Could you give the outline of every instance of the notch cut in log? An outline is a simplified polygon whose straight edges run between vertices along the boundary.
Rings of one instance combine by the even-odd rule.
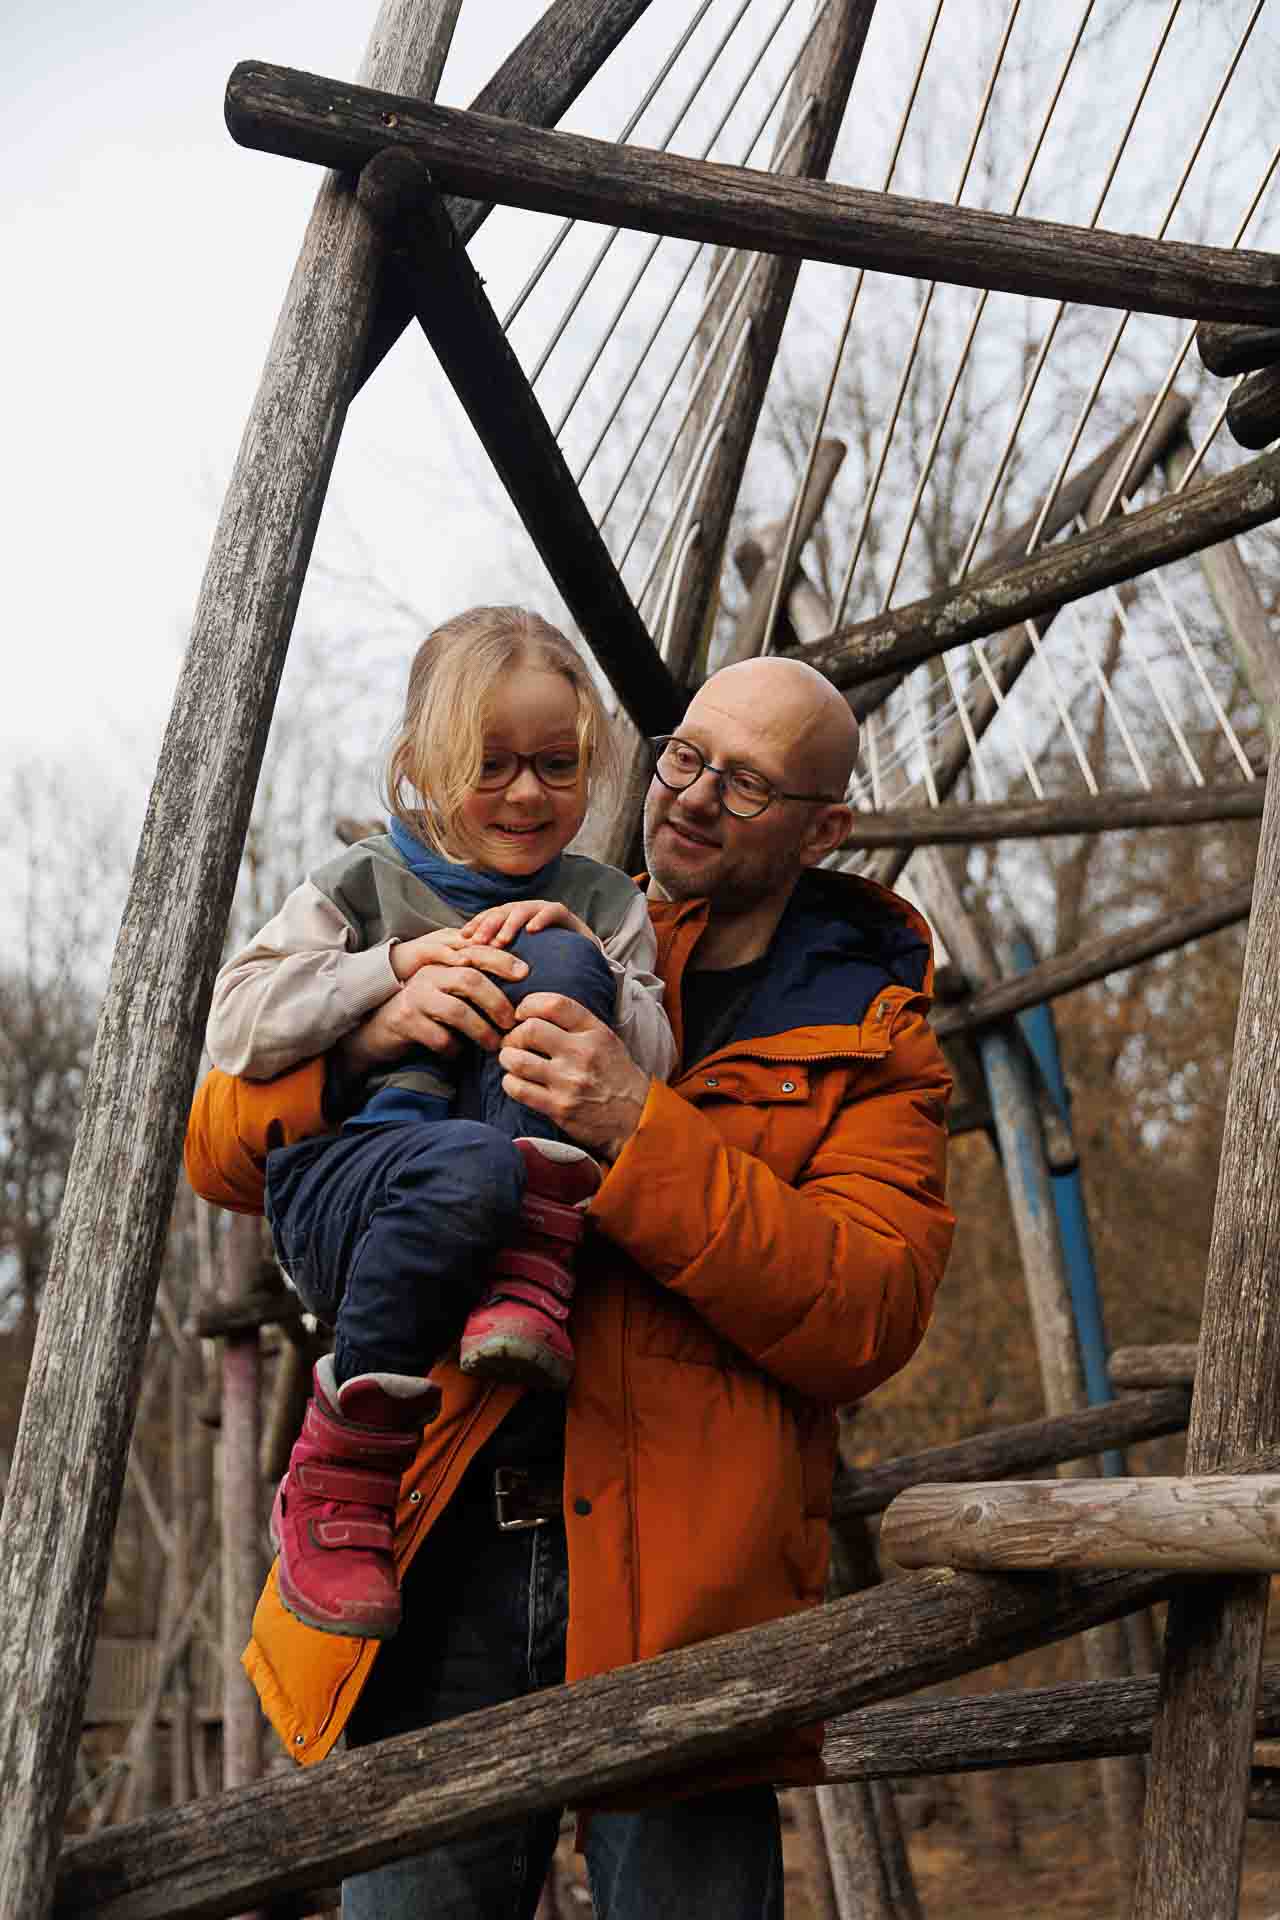
[[[236,66],[227,84],[226,125],[239,144],[347,172],[357,172],[385,145],[415,147],[443,189],[540,212],[730,247],[1024,295],[1196,319],[1275,323],[1280,314],[1280,267],[1270,254],[1241,249],[1213,248],[1010,216],[699,160],[542,129],[336,82],[298,70],[248,60]]]
[[[837,1522],[849,1515],[882,1512],[902,1492],[921,1483],[960,1483],[988,1481],[1094,1455],[1185,1430],[1191,1399],[1186,1387],[1168,1386],[1079,1410],[1037,1420],[846,1472],[833,1493],[832,1518]]]
[[[1004,840],[1133,830],[1139,828],[1187,826],[1232,819],[1255,819],[1261,817],[1265,788],[1263,779],[1213,787],[1154,790],[1133,794],[1074,795],[1031,803],[905,808],[855,814],[853,829],[844,848],[913,847],[927,845],[966,845]]]
[[[1227,402],[1226,423],[1229,431],[1238,444],[1251,450],[1267,446],[1280,435],[1280,367],[1271,366],[1249,374],[1231,394]]]
[[[1044,1571],[1055,1569],[1168,1570],[1192,1574],[1280,1573],[1280,1477],[1248,1475],[985,1483],[961,1488],[923,1484],[903,1492],[885,1512],[880,1547],[904,1567],[944,1566],[989,1571]]]
[[[1207,371],[1218,376],[1232,376],[1272,364],[1280,359],[1280,324],[1238,324],[1202,321],[1196,329],[1196,341],[1200,358]]]
[[[914,666],[962,645],[1057,611],[1060,607],[1204,549],[1280,515],[1280,453],[1272,452],[1197,486],[1050,546],[999,572],[983,572],[932,595],[837,631],[828,641],[806,650],[803,657],[843,689]]]
[[[1170,1343],[1156,1346],[1117,1348],[1109,1358],[1109,1371],[1113,1387],[1127,1389],[1190,1386],[1194,1380],[1199,1349],[1195,1343]]]

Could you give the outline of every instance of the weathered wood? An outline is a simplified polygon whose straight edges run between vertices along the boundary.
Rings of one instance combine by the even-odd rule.
[[[571,475],[548,422],[424,170],[411,153],[390,148],[376,157],[361,174],[359,198],[377,220],[392,230],[391,260],[403,279],[419,321],[539,553],[583,635],[638,729],[647,735],[671,730],[684,703],[658,653]]]
[[[1207,1574],[1251,1572],[1280,1573],[1280,1477],[1232,1476],[983,1483],[959,1488],[925,1483],[901,1493],[885,1512],[880,1539],[881,1549],[904,1567],[945,1566],[1004,1571],[1103,1568],[1120,1570],[1165,1569]]]
[[[1169,1386],[1099,1405],[1007,1428],[847,1472],[833,1495],[833,1517],[881,1512],[902,1492],[925,1482],[960,1483],[987,1481],[1075,1459],[1082,1459],[1185,1429],[1191,1403],[1188,1388]]]
[[[1231,394],[1227,402],[1226,426],[1237,443],[1250,450],[1266,447],[1280,434],[1280,367],[1270,366],[1248,375]]]
[[[550,5],[471,103],[472,110],[544,127],[555,125],[649,7],[652,0],[552,0]],[[356,390],[360,390],[415,316],[402,286],[390,281],[382,288]],[[493,204],[449,197],[444,207],[464,246],[468,243],[490,212]]]
[[[1196,343],[1200,358],[1207,371],[1218,376],[1228,376],[1250,371],[1280,360],[1280,324],[1238,324],[1203,321],[1196,328]]]
[[[301,1327],[304,1310],[297,1295],[281,1286],[271,1288],[254,1287],[238,1297],[221,1300],[199,1308],[190,1320],[191,1331],[200,1338],[221,1338],[258,1330],[264,1326]]]
[[[264,1722],[255,1692],[240,1663],[266,1570],[262,1541],[262,1487],[258,1472],[260,1437],[261,1367],[259,1325],[255,1319],[247,1327],[225,1334],[220,1351],[222,1398],[220,1498],[223,1695],[223,1780],[228,1787],[245,1785],[261,1776],[264,1757]],[[230,1310],[245,1299],[262,1304],[254,1285],[262,1264],[263,1221],[254,1215],[231,1216],[224,1239],[224,1301]]]
[[[1031,1689],[1016,1689],[871,1708],[835,1719],[828,1726],[823,1760],[830,1775],[839,1780],[926,1776],[957,1772],[1049,1764],[1144,1752],[1149,1748],[1158,1687],[1155,1675],[1132,1679],[1095,1681]],[[1280,1731],[1280,1664],[1264,1668],[1254,1733],[1260,1738]]]
[[[998,572],[982,572],[928,597],[842,629],[806,654],[807,659],[843,688],[930,660],[953,648],[1038,617],[1271,520],[1280,512],[1280,453],[1271,452],[1214,479],[1034,553],[1025,560]]]
[[[62,1856],[55,1909],[60,1920],[214,1920],[274,1893],[338,1878],[537,1809],[582,1802],[658,1775],[703,1766],[751,1740],[920,1688],[1051,1642],[1161,1598],[1170,1582],[1160,1575],[998,1576],[929,1572],[819,1608],[800,1617],[702,1644],[565,1688],[555,1688],[434,1728],[331,1757],[322,1768],[268,1777],[253,1786],[72,1844]]]
[[[1280,963],[1280,777],[1272,766],[1259,843],[1254,906],[1246,949],[1203,1306],[1186,1466],[1193,1475],[1273,1444],[1280,1435],[1280,1033],[1274,986]],[[1134,1920],[1206,1920],[1235,1911],[1238,1898],[1255,1696],[1265,1626],[1269,1581],[1249,1575],[1184,1586],[1170,1605],[1165,1640],[1160,1701],[1152,1746],[1151,1781]]]
[[[1280,739],[1280,647],[1273,624],[1237,542],[1233,540],[1203,550],[1196,558],[1252,694],[1260,706],[1270,740]],[[1177,435],[1163,459],[1170,490],[1177,490],[1194,456],[1194,448],[1188,433]]]
[[[47,1906],[144,1352],[207,1004],[287,642],[346,407],[363,351],[378,280],[378,238],[347,186],[329,179],[321,187],[219,523],[154,782],[83,1101],[0,1532],[0,1912],[37,1920]],[[383,0],[362,75],[365,82],[429,92],[442,62],[459,0]]]
[[[225,118],[234,139],[246,146],[354,173],[387,143],[416,146],[443,188],[537,211],[725,246],[1025,295],[1182,317],[1273,323],[1280,312],[1280,270],[1273,255],[1242,249],[1213,248],[1006,215],[715,163],[533,128],[259,62],[239,63],[226,89]]]
[[[853,831],[844,845],[849,848],[908,847],[931,845],[966,845],[1001,840],[1124,831],[1145,827],[1187,826],[1230,819],[1253,819],[1261,816],[1265,788],[1262,780],[1216,787],[1159,789],[1133,794],[1076,795],[1028,803],[897,809],[855,814]]]
[[[967,1032],[1004,1016],[1039,1004],[1249,918],[1253,896],[1253,883],[1248,883],[1207,904],[1151,920],[1124,934],[1099,936],[1058,957],[1033,967],[977,994],[965,1004],[945,1009],[936,1016],[933,1029],[940,1037]]]
[[[1194,1380],[1198,1350],[1194,1343],[1172,1343],[1158,1346],[1118,1348],[1109,1356],[1108,1367],[1113,1387],[1118,1389],[1190,1387]]]
[[[768,630],[769,613],[776,595],[778,570],[788,559],[788,578],[783,588],[782,605],[786,602],[799,558],[819,519],[846,456],[846,446],[840,439],[828,438],[821,442],[804,492],[789,555],[784,555],[790,518],[771,530],[773,549],[751,586],[748,604],[738,618],[731,645],[719,664],[725,665],[757,656],[770,638]]]
[[[1248,1805],[1249,1817],[1269,1820],[1280,1820],[1280,1768],[1256,1766],[1251,1769]]]

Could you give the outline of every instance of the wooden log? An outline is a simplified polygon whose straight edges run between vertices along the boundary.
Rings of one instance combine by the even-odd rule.
[[[987,1481],[1091,1456],[1186,1429],[1191,1396],[1185,1387],[1169,1386],[1138,1394],[1128,1394],[1118,1400],[1006,1428],[845,1473],[833,1496],[833,1517],[881,1512],[901,1493],[924,1482],[961,1483]]]
[[[158,764],[88,1076],[0,1529],[0,1912],[37,1920],[47,1907],[137,1391],[208,1000],[289,634],[346,407],[363,352],[378,279],[377,234],[345,185],[329,179],[321,187],[220,519]],[[446,49],[458,0],[383,0],[361,77],[368,83],[431,92]]]
[[[1228,398],[1225,423],[1237,443],[1250,450],[1266,447],[1280,435],[1280,368],[1270,366],[1248,375]]]
[[[884,1514],[880,1548],[905,1567],[945,1566],[1004,1571],[1103,1568],[1120,1570],[1165,1569],[1201,1574],[1280,1573],[1280,1477],[1234,1476],[983,1483],[959,1488],[923,1483],[899,1495]]]
[[[1157,1346],[1118,1348],[1110,1355],[1108,1365],[1113,1388],[1121,1389],[1179,1387],[1190,1387],[1194,1380],[1198,1350],[1194,1343],[1171,1343]]]
[[[551,4],[470,104],[477,111],[547,128],[556,124],[650,6],[652,0],[551,0]],[[359,391],[415,316],[402,284],[390,282],[382,289],[357,385]],[[453,197],[446,201],[446,211],[463,245],[467,245],[493,208],[491,203]]]
[[[258,1324],[252,1322],[248,1328],[227,1333],[220,1351],[222,1394],[220,1501],[223,1703],[223,1780],[227,1787],[246,1785],[261,1776],[265,1752],[263,1719],[255,1691],[240,1663],[264,1577],[262,1485],[258,1472],[261,1413],[261,1356]],[[262,1261],[263,1220],[253,1215],[232,1215],[224,1240],[226,1305],[251,1296]]]
[[[1280,1769],[1264,1766],[1256,1766],[1251,1769],[1248,1805],[1249,1817],[1267,1820],[1280,1820]]]
[[[851,1780],[931,1775],[1079,1761],[1148,1751],[1158,1689],[1155,1675],[1137,1678],[1019,1689],[874,1707],[834,1719],[828,1726],[823,1760],[832,1779]],[[1255,1733],[1260,1738],[1280,1731],[1280,1665],[1270,1665],[1262,1673]]]
[[[199,1308],[190,1321],[191,1332],[200,1338],[224,1338],[255,1331],[266,1326],[301,1327],[304,1309],[298,1295],[280,1285],[272,1288],[255,1287],[236,1298],[224,1299]]]
[[[1256,900],[1247,942],[1200,1330],[1198,1363],[1187,1449],[1187,1473],[1201,1474],[1280,1439],[1280,1029],[1273,986],[1280,966],[1280,774],[1270,772],[1256,864]],[[1234,1912],[1238,1901],[1256,1686],[1265,1629],[1269,1583],[1263,1575],[1244,1575],[1182,1587],[1171,1602],[1165,1636],[1160,1702],[1152,1745],[1151,1780],[1134,1912],[1137,1920],[1206,1920]]]
[[[1280,309],[1280,271],[1273,255],[1244,249],[1214,248],[1011,216],[703,161],[533,128],[259,62],[239,63],[226,89],[225,118],[233,137],[242,145],[354,173],[387,143],[415,146],[444,189],[536,211],[736,248],[1031,296],[1182,317],[1274,324]]]
[[[941,1011],[934,1020],[934,1031],[941,1037],[970,1031],[996,1019],[1051,999],[1249,918],[1254,891],[1252,883],[1228,892],[1211,903],[1154,919],[1125,934],[1100,936],[1063,955],[1029,969],[973,996],[967,1003]]]
[[[998,573],[983,572],[928,597],[842,629],[804,656],[842,688],[917,665],[956,647],[1035,618],[1271,520],[1280,512],[1280,453],[1272,452],[1186,491],[1053,545]]]
[[[404,282],[419,321],[539,553],[583,635],[638,729],[647,735],[671,730],[684,703],[658,653],[571,475],[550,426],[423,168],[410,152],[388,148],[363,170],[358,198],[380,224],[392,229],[391,260]]]
[[[1261,817],[1265,787],[1260,780],[1217,787],[1156,789],[1135,794],[1074,795],[1037,802],[907,809],[889,808],[879,812],[855,814],[853,829],[845,848],[910,847],[929,845],[969,845],[993,841],[1134,830],[1138,828],[1187,826],[1230,819],[1251,819]]]
[[[1198,556],[1199,565],[1251,691],[1260,706],[1270,739],[1280,738],[1280,656],[1270,618],[1237,543],[1233,540],[1203,550]],[[1189,435],[1185,431],[1174,437],[1163,460],[1170,490],[1177,490],[1195,453]]]
[[[778,569],[783,563],[782,548],[786,541],[789,520],[772,530],[774,550],[753,581],[747,606],[739,616],[731,645],[720,664],[725,665],[758,656],[768,639],[768,617],[775,595]],[[799,558],[819,519],[846,456],[846,446],[840,439],[828,438],[821,442],[800,506],[782,599],[785,606]]]
[[[1280,359],[1280,324],[1238,324],[1203,321],[1196,328],[1196,342],[1200,358],[1207,371],[1218,376],[1230,376],[1268,365]]]
[[[1160,1599],[1170,1582],[1162,1575],[1004,1576],[928,1572],[738,1635],[725,1637],[564,1688],[554,1688],[439,1726],[331,1757],[322,1768],[268,1776],[253,1786],[74,1843],[62,1855],[54,1912],[61,1920],[215,1920],[280,1891],[327,1882],[542,1808],[583,1803],[657,1777],[705,1766],[751,1741],[968,1672]]]

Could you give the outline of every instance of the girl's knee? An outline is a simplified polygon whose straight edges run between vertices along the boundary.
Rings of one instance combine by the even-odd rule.
[[[597,942],[569,928],[550,927],[533,934],[523,933],[513,942],[512,949],[528,966],[530,971],[511,995],[515,1007],[531,993],[556,993],[578,1001],[602,1018],[612,1019],[615,994],[612,971]]]

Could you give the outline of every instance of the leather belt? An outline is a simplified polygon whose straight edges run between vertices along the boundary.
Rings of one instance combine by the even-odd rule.
[[[539,1527],[563,1515],[563,1473],[559,1468],[524,1469],[508,1467],[495,1469],[493,1480],[494,1513],[499,1530],[508,1531]]]

